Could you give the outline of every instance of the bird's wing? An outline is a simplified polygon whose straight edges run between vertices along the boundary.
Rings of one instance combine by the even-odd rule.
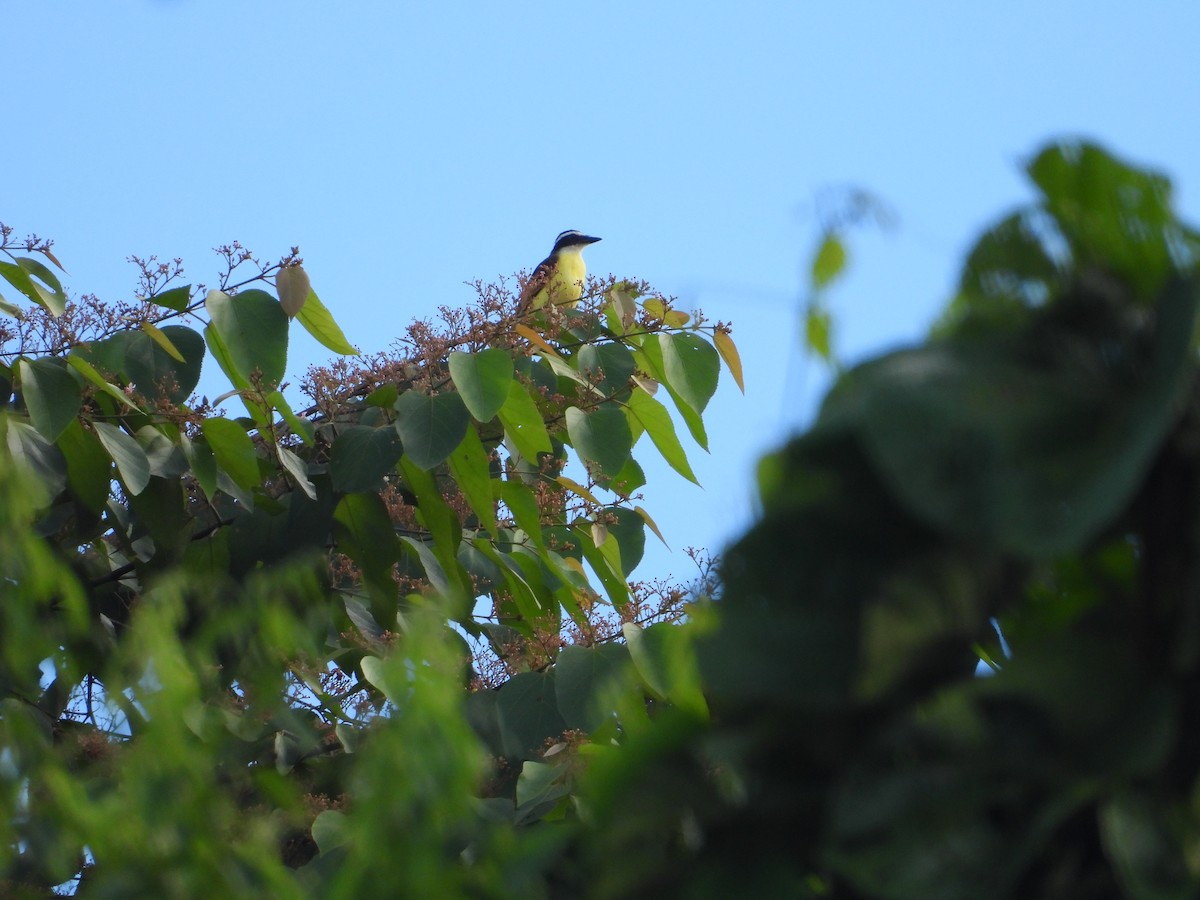
[[[548,284],[555,268],[554,259],[552,255],[540,262],[534,270],[518,298],[518,311],[523,313],[528,310],[536,294]]]

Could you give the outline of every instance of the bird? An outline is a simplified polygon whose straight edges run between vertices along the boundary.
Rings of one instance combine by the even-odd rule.
[[[558,235],[549,256],[538,264],[520,295],[518,302],[518,311],[522,313],[542,308],[548,303],[558,306],[576,306],[582,294],[587,269],[581,255],[585,247],[600,240],[600,238],[586,235],[576,230],[566,230]]]

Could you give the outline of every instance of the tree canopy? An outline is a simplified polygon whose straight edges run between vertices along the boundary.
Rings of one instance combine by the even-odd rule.
[[[1048,146],[1026,167],[1039,198],[985,232],[966,259],[958,292],[927,341],[841,371],[811,428],[760,465],[761,520],[690,588],[633,581],[653,519],[637,500],[647,451],[693,481],[686,443],[707,447],[704,412],[723,370],[741,387],[741,364],[727,324],[687,314],[640,282],[591,279],[582,306],[518,314],[509,283],[479,284],[477,305],[412,325],[393,351],[358,357],[311,286],[296,251],[269,265],[231,244],[213,290],[181,284],[179,264],[143,260],[140,298],[111,306],[65,296],[50,243],[4,234],[0,459],[0,866],[9,894],[40,896],[63,882],[79,896],[440,896],[1184,897],[1200,888],[1199,762],[1190,725],[1199,700],[1200,418],[1195,340],[1197,233],[1176,218],[1167,181],[1082,142]],[[824,291],[845,265],[844,235],[831,230],[814,258],[807,336],[815,352],[833,359]],[[286,386],[288,332],[298,324],[341,358],[306,373],[303,406]],[[193,395],[211,359],[231,388],[215,401]],[[996,623],[1016,649],[1001,653]]]

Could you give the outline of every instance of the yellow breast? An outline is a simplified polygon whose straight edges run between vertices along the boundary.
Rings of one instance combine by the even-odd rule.
[[[540,308],[548,302],[555,305],[572,306],[577,304],[582,294],[584,280],[586,276],[586,267],[580,251],[565,250],[558,255],[554,271],[547,284],[546,288],[534,298],[533,307]]]

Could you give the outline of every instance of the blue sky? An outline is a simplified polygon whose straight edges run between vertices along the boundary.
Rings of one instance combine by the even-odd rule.
[[[136,279],[127,255],[183,256],[190,281],[215,281],[214,246],[236,239],[270,259],[299,244],[315,287],[354,343],[367,351],[384,349],[412,318],[473,299],[464,282],[533,266],[561,229],[578,228],[605,238],[587,253],[592,271],[642,278],[714,318],[733,321],[746,369],[746,397],[726,377],[707,414],[712,454],[690,453],[704,490],[689,486],[663,466],[650,468],[646,502],[677,552],[649,556],[644,575],[691,574],[681,546],[719,546],[751,521],[753,460],[809,419],[826,379],[798,350],[797,312],[805,264],[819,229],[813,199],[832,186],[851,184],[878,194],[896,215],[894,230],[851,235],[852,272],[832,294],[839,350],[853,360],[920,337],[950,293],[964,252],[982,226],[1029,196],[1019,164],[1050,137],[1085,136],[1172,175],[1184,215],[1200,220],[1200,76],[1194,61],[1200,6],[1182,2],[871,3],[333,3],[206,0],[65,0],[5,6],[0,44],[6,77],[0,222],[54,239],[72,292],[129,297]],[[292,351],[293,380],[328,355],[297,332]]]

